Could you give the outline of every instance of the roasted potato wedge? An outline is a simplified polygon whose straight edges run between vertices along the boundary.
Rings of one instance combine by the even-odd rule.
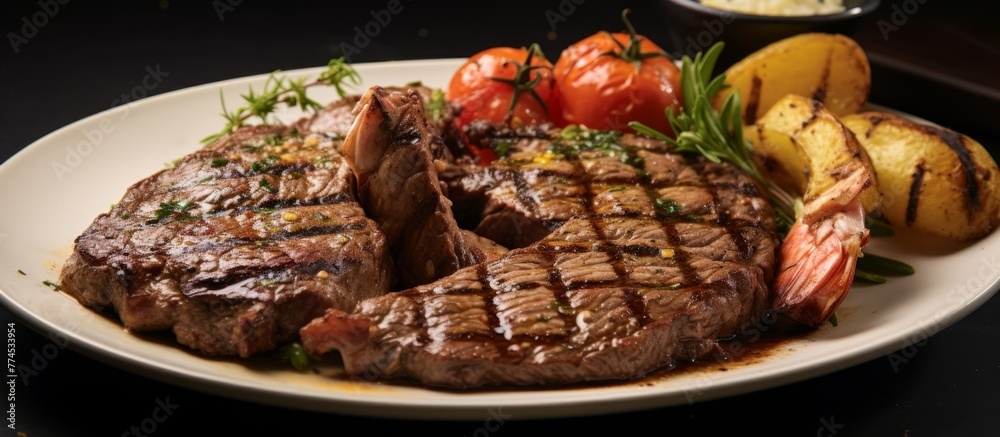
[[[718,110],[729,94],[738,89],[745,125],[752,125],[761,117],[780,99],[789,94],[809,97],[822,102],[828,111],[837,116],[859,112],[868,99],[871,85],[871,69],[865,52],[853,39],[839,34],[807,33],[787,38],[768,45],[731,66],[725,71],[726,81],[730,86],[716,95],[712,103]]]
[[[880,211],[881,202],[876,176],[868,156],[851,131],[847,128],[817,100],[790,93],[779,101],[752,126],[746,129],[747,136],[754,146],[753,156],[763,170],[778,183],[788,190],[801,194],[805,203],[823,194],[839,180],[856,172],[867,173],[863,179],[866,186],[861,194],[861,200],[867,213]]]
[[[982,145],[969,137],[945,128],[924,124],[887,112],[866,112],[843,117],[842,122],[852,131],[872,159],[883,195],[884,219],[892,225],[907,228],[957,241],[966,241],[982,237],[992,231],[1000,222],[1000,171],[995,161]]]
[[[801,194],[805,193],[807,186],[807,174],[802,170],[809,168],[809,164],[800,145],[793,140],[792,136],[785,133],[758,125],[744,128],[744,135],[754,146],[751,156],[758,168],[764,173],[768,180],[773,181],[782,188],[789,193]]]

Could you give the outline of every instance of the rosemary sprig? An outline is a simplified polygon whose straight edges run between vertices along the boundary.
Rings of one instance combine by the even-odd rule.
[[[890,237],[896,234],[893,228],[884,221],[870,215],[865,215],[865,225],[870,231],[871,236],[876,238],[883,237]]]
[[[868,253],[865,253],[863,257],[858,258],[856,266],[856,272],[860,273],[866,279],[872,280],[878,282],[872,278],[882,277],[882,282],[885,282],[884,276],[907,276],[915,274],[914,268],[910,265],[897,260]]]
[[[723,42],[717,42],[705,52],[698,53],[693,60],[687,54],[682,58],[681,75],[681,88],[685,105],[679,113],[675,113],[674,108],[667,108],[666,115],[676,138],[672,138],[639,122],[632,122],[628,125],[638,132],[664,141],[675,146],[677,151],[699,153],[713,162],[727,161],[735,165],[752,177],[764,188],[776,211],[779,228],[787,231],[794,221],[796,198],[768,179],[758,170],[750,155],[753,144],[744,138],[739,96],[736,92],[729,94],[720,111],[716,111],[711,104],[712,97],[725,87],[725,73],[712,77],[715,64],[724,46]]]
[[[328,61],[327,68],[314,81],[306,82],[306,78],[292,79],[279,76],[280,70],[273,72],[266,80],[262,90],[258,92],[251,87],[247,93],[241,95],[245,104],[231,112],[227,109],[220,89],[220,99],[222,103],[222,115],[226,120],[226,124],[221,131],[203,138],[201,142],[206,144],[235,131],[246,124],[249,119],[256,118],[266,125],[269,117],[281,104],[290,108],[297,107],[304,111],[317,110],[323,106],[307,96],[307,89],[319,85],[326,85],[334,87],[341,98],[348,96],[345,87],[361,84],[360,75],[342,57]]]

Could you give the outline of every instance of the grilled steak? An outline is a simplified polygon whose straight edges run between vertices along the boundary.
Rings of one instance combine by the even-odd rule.
[[[519,242],[546,232],[540,240],[511,251],[496,261],[468,267],[433,283],[363,301],[354,312],[331,310],[299,331],[306,350],[315,357],[338,349],[349,374],[383,378],[408,378],[430,385],[454,388],[494,385],[552,384],[637,377],[664,366],[700,357],[766,310],[775,257],[776,241],[772,209],[749,179],[733,167],[671,153],[666,144],[634,136],[568,129],[540,138],[538,134],[500,137],[505,156],[476,177],[464,195],[472,200],[478,192],[484,211],[479,229],[498,237],[512,229],[531,234],[510,237]],[[504,222],[503,232],[488,230],[498,222]]]
[[[60,273],[63,289],[82,303],[96,309],[112,306],[127,329],[134,331],[173,330],[179,342],[205,354],[250,356],[296,339],[300,327],[329,308],[352,310],[358,301],[387,292],[391,285],[391,265],[384,236],[375,222],[367,218],[355,198],[355,178],[337,150],[340,143],[315,136],[303,137],[287,127],[245,127],[183,158],[174,168],[164,170],[131,186],[110,212],[100,215],[76,240],[75,250]]]
[[[480,263],[492,257],[499,247],[485,248],[480,238],[460,229],[451,211],[452,203],[445,195],[444,184],[439,180],[436,164],[444,167],[443,161],[435,161],[432,144],[444,144],[425,116],[424,100],[416,89],[390,90],[376,85],[362,96],[356,108],[356,119],[344,142],[342,152],[353,168],[359,184],[359,196],[367,214],[381,225],[386,234],[397,270],[397,278],[401,286],[408,287],[424,284],[453,273],[460,268]]]

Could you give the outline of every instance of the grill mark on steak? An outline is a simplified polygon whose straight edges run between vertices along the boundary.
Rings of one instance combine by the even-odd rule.
[[[295,207],[299,207],[319,205],[328,205],[352,202],[355,202],[354,198],[348,193],[341,192],[317,198],[305,199],[296,198],[290,199],[271,199],[260,202],[259,206],[245,206],[233,208],[231,211],[237,213],[255,209],[257,210],[264,209],[273,209],[277,210]]]
[[[697,273],[692,267],[687,252],[679,249],[680,245],[680,239],[678,235],[677,230],[673,223],[663,223],[662,226],[668,242],[674,252],[672,257],[675,261],[681,274],[681,278],[679,282],[666,285],[672,287],[677,284],[681,287],[697,282]]]
[[[573,308],[567,297],[567,292],[569,288],[563,278],[559,269],[555,268],[556,262],[556,252],[544,251],[539,251],[545,260],[547,265],[554,266],[547,273],[546,284],[537,284],[537,286],[548,285],[552,290],[554,299],[549,306],[554,306],[559,317],[564,319],[564,324],[567,316],[565,308]],[[511,339],[513,336],[513,331],[507,330],[504,333],[505,338]]]
[[[278,231],[269,235],[268,241],[278,241],[295,239],[318,235],[341,233],[353,230],[359,230],[365,228],[367,224],[361,223],[352,223],[348,224],[335,226],[322,226],[286,231]]]
[[[602,220],[590,219],[588,221],[601,244],[595,250],[606,255],[610,258],[610,264],[614,272],[614,278],[609,280],[588,282],[583,284],[584,288],[598,286],[621,286],[624,295],[626,307],[629,311],[629,315],[637,319],[640,326],[648,324],[651,320],[650,316],[639,292],[634,288],[628,286],[629,280],[629,275],[624,265],[622,254],[628,254],[634,256],[655,256],[660,255],[662,250],[658,248],[644,245],[627,245],[616,247],[606,242],[607,238],[601,225]]]
[[[315,236],[339,234],[363,230],[370,225],[363,222],[355,222],[329,226],[317,226],[305,227],[293,230],[280,230],[273,232],[262,238],[253,238],[246,236],[237,236],[233,235],[226,239],[219,239],[207,238],[203,240],[197,240],[189,235],[185,235],[184,245],[165,248],[168,254],[175,255],[192,252],[221,251],[243,246],[260,246],[264,244],[271,244]],[[184,234],[185,228],[205,226],[205,222],[188,224],[184,222],[184,227],[174,227],[169,231],[173,234]]]
[[[517,198],[520,202],[526,206],[532,215],[538,215],[538,207],[537,203],[531,194],[532,191],[524,178],[523,174],[519,172],[507,172],[507,175],[511,177],[513,180]]]

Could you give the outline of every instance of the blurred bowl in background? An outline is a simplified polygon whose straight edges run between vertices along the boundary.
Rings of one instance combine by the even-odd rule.
[[[771,43],[796,34],[814,32],[848,34],[859,24],[863,17],[877,9],[881,0],[843,0],[845,11],[833,14],[798,16],[776,16],[754,15],[723,10],[702,5],[698,0],[659,0],[668,27],[664,36],[668,44],[662,48],[679,60],[683,54],[692,56],[711,47],[716,42],[723,41],[726,45],[718,62],[719,68],[725,68],[753,52]]]

